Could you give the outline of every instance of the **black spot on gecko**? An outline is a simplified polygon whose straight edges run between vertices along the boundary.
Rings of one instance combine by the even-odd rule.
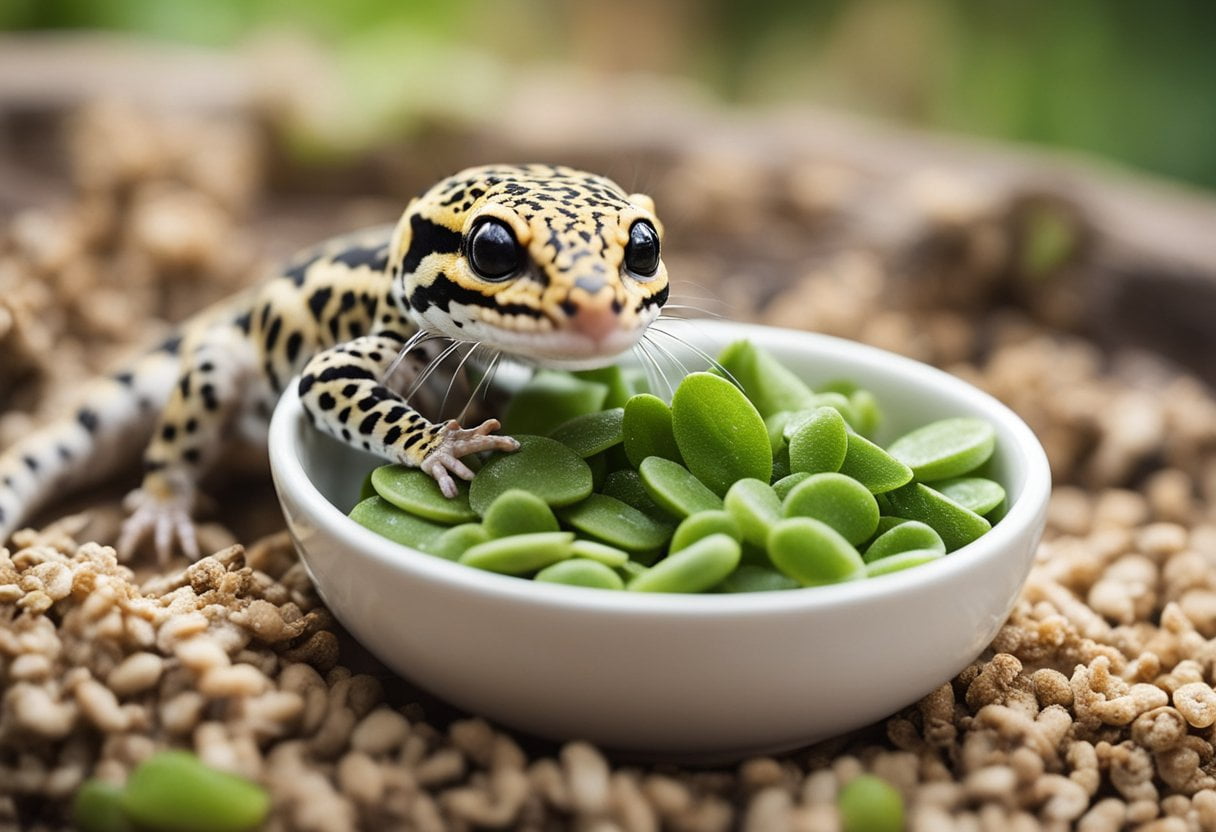
[[[315,375],[311,374],[307,374],[302,377],[298,387],[298,393],[301,398],[305,397],[309,392],[317,380]]]
[[[322,392],[319,396],[317,400],[318,405],[322,410],[327,411],[332,410],[336,405],[336,400],[332,395],[327,392]]]
[[[297,359],[302,343],[302,334],[297,331],[290,334],[285,343],[285,349],[287,358],[290,363],[294,364]]]
[[[407,450],[410,448],[423,438],[423,433],[421,430],[410,435],[402,445],[402,450]]]
[[[331,288],[321,288],[312,293],[308,300],[308,305],[316,321],[319,323],[322,319],[324,308],[328,303],[332,296],[333,292]]]
[[[351,407],[347,407],[339,412],[337,417],[340,422],[344,423],[348,421],[351,411]]]
[[[187,433],[193,433],[197,430],[198,422],[196,418],[192,417],[187,420],[184,427]]]
[[[371,434],[375,426],[382,416],[377,412],[372,412],[366,416],[359,426],[359,432],[365,435]]]
[[[360,247],[353,247],[339,253],[332,258],[334,263],[340,263],[352,269],[365,265],[374,271],[383,271],[386,267],[388,254],[387,247],[380,245],[366,248]]]
[[[343,397],[348,398],[353,397],[358,390],[358,384],[351,384],[345,385],[341,392]]]
[[[415,213],[410,219],[411,231],[410,245],[402,261],[401,269],[405,274],[416,271],[423,258],[434,253],[452,254],[459,251],[462,237],[460,233],[447,228]]]
[[[404,406],[398,405],[391,408],[385,415],[386,422],[390,423],[394,423],[398,421],[410,410]]]
[[[90,433],[95,432],[98,426],[98,417],[95,411],[88,408],[82,408],[77,411],[76,418],[77,422]]]
[[[215,367],[214,363],[210,361],[206,361],[199,366],[199,370],[203,372],[209,372],[214,371]]]
[[[277,392],[282,389],[282,385],[271,362],[267,360],[264,365],[264,373],[272,390]]]
[[[362,336],[363,332],[363,327],[361,323],[357,321],[352,321],[349,326],[349,330],[352,338],[357,338]]]
[[[200,453],[198,449],[192,448],[183,452],[182,457],[188,462],[192,464],[197,464],[200,459]]]
[[[71,450],[66,446],[61,444],[57,446],[57,451],[59,456],[62,461],[69,461],[72,456]]]
[[[343,440],[349,442],[351,439],[351,434],[349,430],[344,428],[341,432],[341,437],[342,435]]]
[[[163,426],[161,433],[161,437],[164,441],[171,442],[176,438],[177,432],[176,426],[169,424]]]
[[[653,295],[643,300],[642,305],[645,308],[655,305],[661,306],[666,303],[669,293],[669,286],[666,286]]]
[[[22,459],[27,468],[32,472],[36,472],[39,468],[39,463],[33,456],[25,455]]]
[[[128,387],[132,385],[134,381],[134,375],[130,372],[121,372],[115,374],[113,377],[114,380],[123,385]]]
[[[203,398],[205,408],[210,411],[218,410],[219,404],[214,385],[207,383],[200,388],[200,392]]]
[[[271,311],[271,303],[267,303],[262,307],[259,324],[260,328],[264,330],[266,329]]]
[[[400,426],[393,426],[386,431],[383,438],[384,445],[392,446],[399,439],[402,432]]]
[[[302,286],[305,281],[307,271],[319,258],[319,256],[314,256],[286,270],[283,275],[291,280],[296,287]]]
[[[191,373],[185,372],[179,381],[179,389],[182,396],[186,398],[190,397],[191,385]]]
[[[163,460],[145,460],[144,465],[145,471],[150,473],[162,470],[167,467],[167,463]]]
[[[277,342],[282,326],[282,317],[276,316],[271,323],[266,333],[265,342],[265,348],[268,353],[273,350]]]
[[[367,412],[377,405],[381,400],[380,398],[374,395],[369,395],[358,401],[356,405],[361,412]]]
[[[317,381],[325,382],[337,380],[360,379],[375,379],[374,374],[368,369],[354,365],[340,365],[328,367],[317,375]]]
[[[171,354],[177,354],[180,348],[182,337],[181,335],[175,335],[168,338],[160,344],[158,350]]]
[[[234,319],[234,323],[245,335],[249,334],[251,326],[251,313],[247,311]]]
[[[517,303],[500,304],[492,297],[475,290],[461,286],[440,273],[431,285],[416,287],[409,299],[410,304],[421,312],[433,305],[448,314],[451,302],[493,309],[504,315],[520,315],[538,318],[540,312],[532,307]]]

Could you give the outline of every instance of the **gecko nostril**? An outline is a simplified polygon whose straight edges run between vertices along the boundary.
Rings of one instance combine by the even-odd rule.
[[[570,324],[574,330],[596,341],[602,341],[619,328],[619,316],[612,306],[608,304],[586,304],[577,306],[575,313],[570,316]]]
[[[575,316],[579,308],[575,302],[567,298],[560,302],[560,306],[566,315],[571,318]]]

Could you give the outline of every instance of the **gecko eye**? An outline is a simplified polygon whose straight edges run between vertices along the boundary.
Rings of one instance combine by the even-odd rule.
[[[515,272],[520,268],[521,251],[510,229],[500,221],[490,219],[481,223],[473,230],[468,247],[468,256],[475,273],[488,280],[502,280]]]
[[[632,224],[628,243],[625,250],[625,264],[627,269],[635,275],[643,277],[652,277],[658,268],[660,257],[660,244],[657,232],[651,224],[643,219]]]

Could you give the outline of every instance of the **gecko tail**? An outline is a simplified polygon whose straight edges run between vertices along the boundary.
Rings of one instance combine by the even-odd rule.
[[[78,408],[35,430],[0,452],[0,546],[35,513],[59,495],[103,480],[136,459],[148,441],[162,407],[177,379],[178,356],[160,349],[142,357],[125,370],[90,382],[83,390]]]

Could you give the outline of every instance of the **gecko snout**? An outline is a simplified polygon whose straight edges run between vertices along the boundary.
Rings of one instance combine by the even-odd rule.
[[[610,297],[606,300],[589,299],[577,304],[569,318],[571,329],[597,342],[603,342],[619,329],[620,323],[618,314]]]

